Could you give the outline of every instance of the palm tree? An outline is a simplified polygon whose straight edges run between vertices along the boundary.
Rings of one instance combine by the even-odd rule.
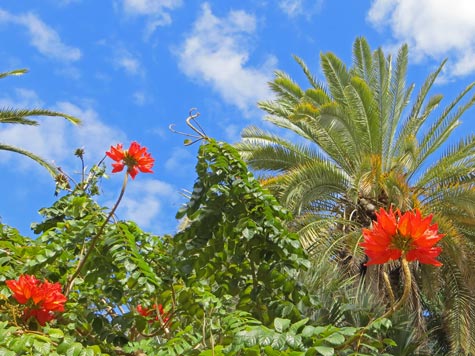
[[[353,62],[350,68],[331,52],[320,56],[325,83],[318,82],[301,58],[295,57],[309,82],[309,88],[304,90],[284,72],[278,71],[270,85],[276,99],[259,103],[259,107],[268,113],[266,120],[281,128],[289,139],[256,127],[248,127],[242,131],[242,141],[236,145],[250,166],[261,174],[261,180],[295,216],[291,228],[299,232],[303,246],[322,262],[337,261],[351,274],[363,273],[377,292],[382,293],[379,287],[381,270],[386,268],[396,283],[400,277],[398,262],[381,266],[364,267],[365,257],[358,245],[361,239],[361,228],[370,226],[376,210],[392,206],[403,211],[418,208],[425,214],[434,214],[434,219],[446,235],[442,241],[443,252],[441,268],[412,264],[416,276],[411,301],[421,325],[436,322],[452,354],[475,353],[475,302],[472,291],[475,284],[475,258],[472,252],[475,240],[475,136],[471,134],[454,144],[447,141],[460,122],[460,118],[475,102],[472,83],[441,110],[442,95],[428,95],[445,62],[429,75],[411,104],[414,85],[407,85],[408,46],[403,44],[394,60],[380,49],[372,52],[365,38],[356,38],[353,49]]]
[[[54,111],[42,109],[22,109],[0,108],[0,123],[5,124],[16,124],[34,126],[39,124],[37,120],[31,119],[31,117],[42,116],[51,116],[62,117],[74,124],[79,124],[80,120],[70,115]],[[18,147],[13,146],[6,144],[0,142],[0,150],[4,150],[14,152],[29,157],[44,167],[53,177],[57,177],[58,173],[59,173],[56,167],[44,159],[33,153]],[[8,76],[21,75],[28,71],[25,69],[19,69],[7,72],[0,73],[0,79]]]

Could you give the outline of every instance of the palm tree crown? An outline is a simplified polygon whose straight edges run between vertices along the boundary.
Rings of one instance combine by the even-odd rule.
[[[428,308],[426,300],[430,299],[435,311],[443,303],[447,309],[441,314],[452,352],[473,352],[475,348],[475,303],[470,291],[475,281],[473,270],[475,259],[472,253],[475,235],[475,137],[472,133],[457,143],[446,142],[460,122],[460,118],[475,102],[472,83],[445,107],[439,108],[443,95],[428,95],[445,62],[429,75],[413,100],[414,85],[407,85],[408,48],[406,44],[400,48],[394,61],[380,49],[373,52],[364,38],[357,38],[353,48],[353,63],[349,69],[334,53],[323,53],[320,58],[325,81],[321,83],[312,75],[303,61],[295,56],[311,87],[304,90],[285,73],[278,71],[270,85],[276,97],[272,100],[259,103],[260,107],[269,114],[266,119],[275,125],[292,133],[296,139],[290,140],[256,127],[247,127],[242,133],[242,141],[236,145],[250,167],[262,173],[262,181],[295,216],[292,227],[299,232],[304,246],[324,261],[337,260],[354,273],[360,270],[365,258],[357,244],[361,241],[361,228],[370,226],[378,209],[392,207],[405,211],[417,208],[428,214],[432,213],[446,237],[442,241],[444,266],[436,271],[431,267],[417,266],[419,279],[414,288],[413,302],[419,310]],[[399,266],[395,263],[386,268],[395,271]],[[415,293],[419,287],[423,292]]]

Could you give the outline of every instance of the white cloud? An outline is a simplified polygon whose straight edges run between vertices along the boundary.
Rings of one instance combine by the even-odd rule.
[[[303,0],[280,0],[278,3],[280,10],[284,12],[288,16],[292,18],[303,15],[308,18],[309,18],[320,10],[323,2],[323,0],[313,0],[309,1]]]
[[[141,106],[145,104],[147,102],[148,98],[146,93],[142,91],[137,91],[133,93],[133,100],[136,105]]]
[[[176,188],[169,184],[159,180],[138,176],[134,182],[130,181],[127,187],[126,193],[118,208],[118,218],[135,221],[141,228],[150,228],[155,231],[170,232],[176,225],[176,220],[173,219],[173,214],[177,211],[180,204],[181,198]],[[172,210],[172,216],[170,219],[170,210]],[[114,204],[110,202],[109,205]]]
[[[368,13],[368,20],[375,26],[379,28],[389,27],[392,32],[394,39],[397,43],[408,43],[413,54],[420,59],[428,57],[440,61],[446,57],[450,58],[446,75],[460,76],[475,72],[475,12],[475,2],[471,0],[459,0],[455,1],[445,0],[374,0]]]
[[[127,74],[134,75],[144,75],[143,67],[138,59],[128,52],[124,51],[121,51],[114,60],[115,66],[124,69]]]
[[[88,167],[100,161],[111,146],[121,142],[127,145],[127,141],[125,133],[104,123],[95,110],[86,105],[79,105],[66,101],[61,101],[52,106],[53,110],[61,111],[80,118],[83,123],[79,126],[75,126],[61,118],[51,117],[38,118],[40,125],[35,127],[3,124],[0,131],[0,142],[20,147],[31,151],[54,163],[63,169],[75,179],[78,175],[79,161],[75,159],[74,153],[77,148],[85,148],[85,154],[84,159]],[[146,175],[140,174],[134,181],[129,180],[126,193],[120,205],[117,213],[120,218],[134,221],[143,228],[149,228],[158,233],[170,233],[174,231],[177,223],[174,216],[183,200],[178,190],[171,185],[159,180],[151,179]],[[29,175],[31,180],[48,177],[46,171],[33,161],[29,159],[19,159],[19,155],[0,150],[0,167],[6,166],[15,171],[25,172]],[[45,107],[45,105],[35,92],[27,89],[16,89],[13,96],[0,98],[0,108],[7,107]],[[104,193],[103,199],[107,200],[105,206],[112,207],[115,202],[109,199],[120,189],[121,179],[120,175],[112,175],[103,184],[112,187]],[[110,173],[110,161],[106,172]],[[23,189],[28,190],[28,186]]]
[[[70,102],[58,102],[51,108],[80,118],[82,122],[81,126],[76,126],[59,117],[38,117],[39,126],[9,125],[2,125],[0,132],[0,142],[20,147],[33,152],[47,160],[65,168],[77,168],[76,163],[72,158],[76,148],[84,147],[86,151],[86,160],[92,164],[97,163],[104,155],[111,145],[124,141],[126,134],[103,123],[96,112],[90,107],[82,108]],[[45,107],[34,91],[23,89],[16,89],[14,98],[8,97],[0,98],[0,107],[19,108]],[[20,169],[33,169],[39,172],[44,170],[30,159],[18,160],[18,155],[3,152],[0,156],[0,163],[9,164],[14,160],[20,164],[14,166]],[[74,166],[70,167],[72,161]]]
[[[34,47],[41,53],[47,57],[62,61],[69,62],[76,61],[81,58],[81,53],[80,49],[66,45],[62,41],[58,33],[42,21],[42,20],[32,13],[28,13],[20,15],[14,15],[4,10],[0,9],[0,23],[10,23],[22,26],[28,31],[30,38],[30,44]]]
[[[68,141],[68,145],[73,151],[80,146],[86,148],[86,155],[95,161],[102,158],[111,145],[126,141],[126,137],[125,133],[118,129],[107,125],[101,121],[97,112],[89,107],[82,108],[70,102],[58,102],[55,106],[56,110],[70,114],[81,119],[82,121],[81,125],[77,126],[68,125],[66,135]]]
[[[227,125],[224,129],[224,131],[226,135],[227,140],[231,142],[235,142],[240,141],[241,138],[240,133],[242,128],[240,126],[233,124],[229,125]]]
[[[302,4],[302,0],[282,0],[280,1],[279,2],[279,8],[286,13],[291,17],[295,16],[301,13],[302,13],[303,9]]]
[[[246,114],[250,109],[255,107],[258,100],[267,99],[271,95],[267,83],[272,79],[272,69],[276,64],[276,58],[270,56],[262,66],[256,67],[248,65],[250,50],[249,40],[256,30],[256,20],[254,16],[243,11],[230,11],[225,18],[216,17],[212,12],[209,3],[204,3],[201,15],[194,24],[188,36],[177,52],[180,68],[188,76],[194,79],[208,84],[223,97],[225,101],[236,106]]]
[[[168,172],[176,176],[182,176],[187,175],[191,172],[194,172],[194,168],[195,158],[191,152],[190,154],[190,148],[179,147],[174,149],[172,153],[165,163],[165,167]]]
[[[182,6],[182,0],[123,0],[122,6],[125,13],[130,16],[145,16],[148,18],[146,26],[146,37],[149,37],[154,32],[157,27],[171,24],[172,20],[169,12]]]

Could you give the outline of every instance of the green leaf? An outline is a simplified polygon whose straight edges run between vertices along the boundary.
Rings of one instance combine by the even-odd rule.
[[[315,348],[317,352],[321,355],[326,356],[333,356],[334,354],[334,348],[330,347],[322,346],[316,346]]]
[[[335,333],[326,337],[325,340],[333,345],[340,345],[344,343],[345,339],[345,337],[339,333]]]
[[[390,320],[385,318],[383,319],[378,319],[374,321],[371,325],[371,327],[377,330],[379,330],[383,328],[387,330],[387,329],[391,328],[392,324]]]
[[[315,327],[311,326],[312,325],[309,325],[305,326],[301,333],[303,337],[310,338],[314,335],[315,331]]]
[[[305,318],[291,325],[290,330],[291,331],[295,333],[297,333],[300,328],[301,327],[306,324],[309,320],[309,318]]]
[[[275,330],[281,333],[285,331],[289,328],[291,322],[289,319],[275,318],[274,323]]]
[[[44,355],[50,355],[51,348],[51,344],[46,342],[41,342],[37,340],[36,339],[33,343],[33,348],[41,354]]]
[[[389,346],[396,347],[397,345],[397,343],[393,340],[388,338],[384,338],[383,340],[383,344],[384,343]]]

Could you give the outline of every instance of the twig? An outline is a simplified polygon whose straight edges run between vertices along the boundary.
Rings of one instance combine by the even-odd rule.
[[[118,199],[101,226],[98,232],[92,239],[89,248],[83,257],[80,261],[75,271],[68,281],[66,285],[64,295],[67,297],[69,294],[73,285],[74,281],[78,276],[99,239],[103,233],[106,225],[114,214],[125,192],[125,190],[127,183],[127,179],[128,175],[127,172],[124,176],[124,180]]]

